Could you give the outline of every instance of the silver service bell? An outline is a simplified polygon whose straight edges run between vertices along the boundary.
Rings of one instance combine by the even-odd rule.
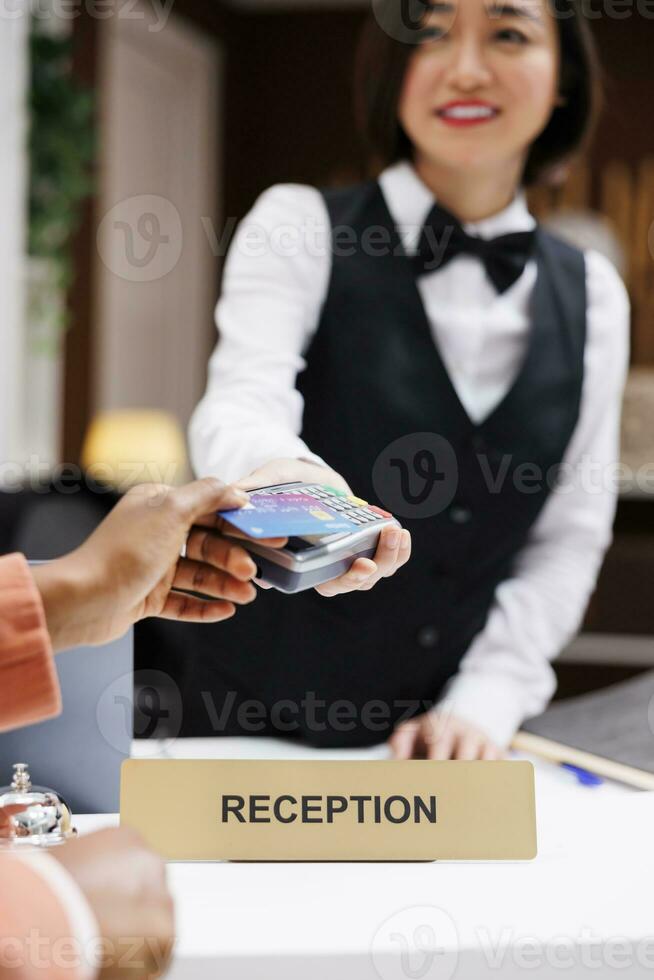
[[[72,815],[68,805],[54,790],[32,785],[27,764],[18,763],[13,766],[14,772],[13,780],[10,786],[0,788],[0,847],[49,846],[60,845],[78,833],[72,825]]]

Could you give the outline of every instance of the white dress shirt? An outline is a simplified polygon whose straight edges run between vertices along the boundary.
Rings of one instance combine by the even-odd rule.
[[[586,251],[588,308],[584,382],[579,420],[565,456],[562,484],[551,494],[518,558],[513,575],[498,586],[485,628],[474,640],[446,688],[442,706],[483,728],[499,745],[506,745],[523,720],[542,711],[556,689],[551,663],[578,630],[610,539],[616,501],[621,399],[628,365],[629,301],[622,281],[611,263],[596,251]],[[300,438],[304,402],[294,384],[305,363],[304,356],[319,323],[331,273],[330,222],[323,197],[314,187],[278,184],[262,194],[237,231],[225,265],[222,294],[217,310],[219,341],[209,365],[208,388],[190,423],[190,440],[192,463],[199,476],[214,474],[229,482],[276,458],[289,457],[321,461]],[[522,362],[529,333],[529,305],[537,275],[536,261],[530,261],[518,282],[499,296],[477,257],[462,255],[417,281],[433,336],[463,406],[473,421],[481,422],[509,391]],[[399,228],[407,251],[412,252],[435,197],[405,161],[384,170],[379,180],[390,214]],[[488,238],[535,227],[521,192],[504,211],[478,223],[463,225],[468,232]]]

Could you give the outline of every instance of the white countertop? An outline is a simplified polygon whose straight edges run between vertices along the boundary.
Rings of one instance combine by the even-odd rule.
[[[176,959],[170,975],[175,980],[383,980],[471,978],[564,977],[652,977],[654,969],[654,793],[642,793],[609,783],[596,788],[581,787],[572,775],[551,764],[536,762],[539,856],[532,862],[363,863],[247,863],[169,864],[168,874],[177,909]],[[167,754],[173,757],[229,757],[289,758],[289,744],[265,739],[221,739],[206,741],[186,740],[170,745]],[[82,833],[117,821],[117,817],[84,816],[76,819]],[[294,757],[361,757],[362,753],[321,753],[294,747]],[[384,750],[363,755],[378,758]]]

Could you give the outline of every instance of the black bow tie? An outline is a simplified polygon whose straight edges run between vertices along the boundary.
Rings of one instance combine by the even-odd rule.
[[[508,234],[488,240],[467,234],[457,219],[441,206],[435,205],[428,215],[419,240],[418,252],[411,260],[416,276],[424,275],[442,268],[454,257],[463,253],[475,255],[483,262],[488,276],[499,293],[503,293],[515,283],[522,274],[533,249],[535,237],[534,231]]]

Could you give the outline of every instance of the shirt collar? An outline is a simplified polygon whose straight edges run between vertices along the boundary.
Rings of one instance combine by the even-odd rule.
[[[410,161],[402,161],[389,167],[382,172],[378,179],[390,213],[396,225],[407,229],[409,240],[417,238],[429,212],[436,201],[432,191],[423,183]],[[462,226],[468,233],[485,238],[491,238],[510,233],[534,230],[536,222],[528,209],[524,190],[519,189],[511,203],[499,213],[475,223],[467,223]],[[417,233],[412,235],[408,229],[416,229]]]

